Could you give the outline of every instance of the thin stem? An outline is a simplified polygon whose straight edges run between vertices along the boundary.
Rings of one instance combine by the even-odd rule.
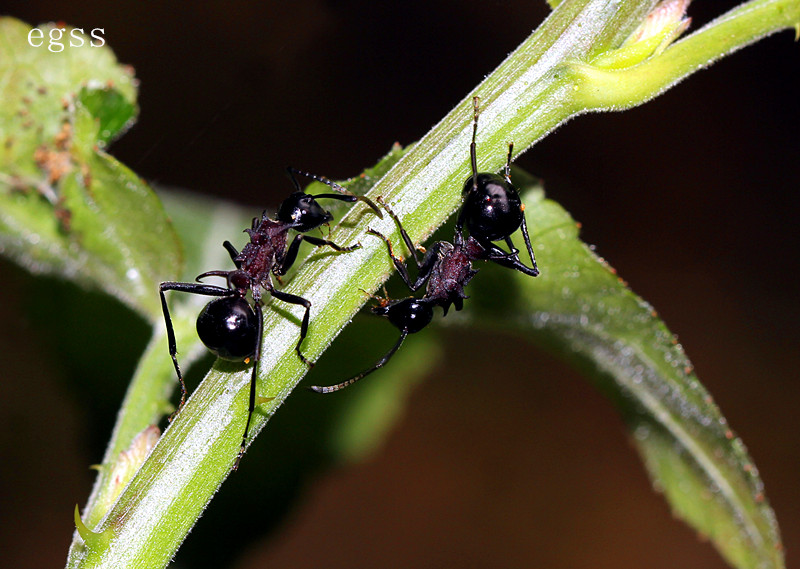
[[[619,70],[609,70],[586,64],[572,64],[570,68],[576,83],[573,109],[578,110],[619,110],[639,105],[653,98],[691,74],[709,65],[720,58],[778,31],[794,28],[800,33],[800,0],[755,0],[744,4],[711,22],[703,28],[670,46],[662,53],[630,68]]]

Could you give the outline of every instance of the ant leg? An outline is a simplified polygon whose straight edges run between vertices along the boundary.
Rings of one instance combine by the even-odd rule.
[[[160,299],[165,320],[169,350],[180,385],[181,393],[181,398],[178,407],[170,418],[170,422],[176,413],[182,409],[186,399],[187,392],[180,368],[177,358],[177,348],[174,330],[166,299],[165,292],[171,290],[209,296],[221,297],[232,296],[235,292],[229,289],[210,285],[205,285],[192,283],[172,282],[168,281],[160,283],[159,288]]]
[[[519,264],[524,270],[516,266],[514,268],[526,274],[536,277],[539,273],[527,228],[526,220],[523,212],[521,225],[524,241],[532,263],[531,269],[520,262]],[[510,166],[512,158],[514,144],[512,141],[509,145],[507,160],[504,170],[504,176],[507,182],[513,187],[510,177]],[[513,245],[509,237],[506,237],[506,242],[516,258],[519,262],[518,251]]]
[[[438,259],[438,251],[442,242],[436,242],[432,248],[427,252],[421,263],[415,255],[413,256],[418,268],[418,272],[416,281],[412,281],[407,266],[403,264],[403,259],[395,256],[391,242],[387,237],[374,229],[368,228],[367,232],[384,240],[387,245],[390,256],[396,268],[402,279],[412,292],[416,292],[424,284],[428,281],[430,274]],[[410,240],[401,227],[408,247],[413,252],[413,245],[410,245]]]
[[[463,226],[465,221],[466,215],[466,208],[462,206],[460,209],[456,222],[454,230],[455,235],[461,235],[463,239]]]
[[[256,350],[254,356],[253,368],[251,374],[247,420],[245,427],[239,452],[236,458],[232,470],[237,470],[241,459],[245,451],[246,447],[247,438],[251,421],[255,409],[257,373],[258,365],[260,360],[263,331],[263,315],[260,301],[255,301],[255,310],[257,321],[257,337]]]
[[[228,252],[234,264],[236,265],[237,269],[241,269],[241,262],[236,260],[239,255],[239,251],[227,240],[223,242],[223,246]]]
[[[304,357],[300,349],[303,341],[307,335],[309,324],[311,302],[303,297],[283,292],[270,287],[269,292],[275,298],[291,304],[300,305],[304,307],[305,311],[301,326],[300,337],[295,349],[301,361],[310,367],[314,367],[315,364]]]
[[[302,238],[306,241],[316,246],[328,246],[338,252],[349,252],[360,248],[362,244],[358,243],[350,246],[341,246],[331,241],[307,235],[301,235],[303,234],[297,236]]]
[[[391,258],[396,269],[404,282],[410,289],[415,290],[414,286],[407,268],[403,263],[403,259],[395,256],[391,242],[388,238],[381,233],[369,227],[366,232],[380,238],[387,244],[389,255]]]
[[[513,243],[510,236],[505,236],[504,240],[507,245],[509,249],[509,255],[514,255],[519,253],[519,249],[516,248]]]
[[[440,251],[444,245],[450,245],[442,241],[436,241],[426,253],[421,263],[418,264],[419,272],[418,270],[417,280],[412,290],[416,291],[426,282],[427,282],[433,269],[438,263],[441,255]]]
[[[361,247],[360,243],[347,247],[339,246],[334,242],[302,234],[297,234],[290,245],[287,249],[283,259],[279,266],[273,271],[277,276],[284,275],[296,260],[298,254],[300,243],[304,240],[317,246],[329,246],[339,252],[349,252],[357,249]]]
[[[318,393],[325,394],[334,392],[345,388],[362,379],[373,372],[382,367],[386,364],[400,347],[409,333],[407,329],[402,329],[400,337],[396,344],[372,367],[356,376],[343,382],[329,386],[310,386],[309,389]]]
[[[532,272],[534,272],[537,276],[539,273],[531,243],[524,214],[523,215],[521,226],[522,231],[524,240],[526,247],[531,259],[532,265]]]
[[[492,261],[502,266],[516,270],[533,277],[538,276],[539,272],[534,260],[533,268],[528,267],[521,262],[517,249],[510,253],[503,250],[493,244],[489,247],[485,248],[481,258],[485,260]]]
[[[161,283],[160,287],[160,296],[167,333],[169,352],[175,368],[179,382],[181,391],[180,402],[175,412],[176,413],[181,409],[185,402],[187,392],[180,368],[177,359],[177,347],[172,323],[164,291],[169,289],[164,288],[165,283]],[[172,417],[171,415],[170,422]]]
[[[276,275],[284,275],[293,264],[295,262],[299,249],[300,242],[304,239],[302,234],[297,234],[290,245],[287,249],[282,261],[275,271]]]
[[[401,234],[401,236],[406,246],[411,253],[418,267],[421,265],[416,254],[417,248],[414,246],[412,241],[402,225],[397,214],[389,207],[390,206],[381,199],[380,202],[395,222]]]

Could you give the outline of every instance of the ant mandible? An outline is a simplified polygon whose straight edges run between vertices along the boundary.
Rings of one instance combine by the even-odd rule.
[[[485,250],[484,258],[534,277],[539,274],[525,221],[524,207],[517,191],[510,179],[510,166],[513,150],[513,143],[509,144],[507,159],[502,176],[492,173],[477,173],[476,140],[479,110],[479,97],[475,96],[473,100],[474,113],[472,141],[470,147],[472,174],[465,182],[463,192],[466,196],[465,200],[456,222],[456,233],[461,232],[465,222],[469,232],[481,245]],[[520,228],[532,263],[532,267],[525,266],[519,258],[519,250],[514,247],[510,236]],[[491,242],[504,240],[510,249],[509,253]]]
[[[240,252],[227,240],[223,244],[235,266],[235,270],[213,270],[198,275],[194,283],[166,281],[160,284],[159,291],[167,332],[169,351],[180,383],[181,395],[177,413],[185,403],[187,392],[177,358],[177,349],[173,327],[165,295],[165,291],[177,291],[219,298],[208,303],[198,316],[197,323],[198,336],[208,349],[220,358],[233,361],[254,362],[250,384],[248,416],[239,453],[234,466],[235,470],[244,452],[252,414],[255,408],[257,368],[261,352],[263,317],[262,308],[264,291],[280,301],[303,306],[305,310],[295,350],[300,360],[310,367],[314,365],[301,353],[301,345],[308,332],[311,302],[303,297],[276,290],[270,274],[280,278],[295,262],[302,240],[317,246],[328,246],[339,252],[348,252],[358,248],[360,243],[345,248],[328,240],[304,234],[329,222],[334,218],[316,202],[320,199],[332,199],[352,203],[362,200],[382,219],[382,212],[369,198],[353,194],[331,180],[289,167],[287,171],[296,190],[280,206],[275,219],[270,219],[265,211],[260,218],[252,219],[251,228],[244,230],[251,239]],[[339,193],[310,195],[302,191],[294,174],[302,175],[326,184]],[[206,277],[221,277],[226,279],[226,287],[202,283]],[[294,230],[298,233],[287,247],[289,230]],[[252,304],[245,298],[249,290],[252,297]]]

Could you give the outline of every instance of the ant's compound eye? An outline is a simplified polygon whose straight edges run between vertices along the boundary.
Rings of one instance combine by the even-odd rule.
[[[198,317],[197,322],[197,329],[198,335],[207,348],[219,357],[227,360],[241,361],[253,355],[256,351],[258,324],[256,315],[249,303],[240,297],[224,297],[212,301],[205,307]]]
[[[521,201],[517,191],[507,180],[495,174],[487,173],[479,173],[477,179],[477,188],[473,188],[472,176],[465,183],[464,191],[467,195],[464,206],[466,214],[466,223],[470,233],[477,238],[492,241],[500,240],[512,234],[520,227],[523,217]]]
[[[320,226],[332,220],[333,216],[322,208],[313,196],[300,192],[296,192],[291,195],[282,203],[277,215],[279,221],[290,224],[293,228],[300,232],[305,232]]]
[[[411,333],[415,333],[420,331],[426,327],[432,320],[433,316],[433,308],[431,304],[420,301],[414,298],[408,298],[396,302],[384,307],[377,307],[374,311],[375,313],[385,315],[393,325],[402,330],[404,329]]]

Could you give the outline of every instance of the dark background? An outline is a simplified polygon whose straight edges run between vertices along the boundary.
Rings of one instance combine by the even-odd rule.
[[[700,377],[751,451],[781,526],[790,566],[796,566],[800,537],[800,452],[798,419],[798,200],[800,47],[787,31],[731,56],[642,107],[624,113],[583,116],[558,129],[517,162],[545,180],[547,192],[583,223],[583,234],[680,337]],[[668,505],[653,491],[613,407],[569,367],[514,338],[449,332],[445,361],[413,395],[403,422],[373,459],[320,476],[277,532],[246,545],[239,541],[185,545],[237,550],[236,568],[321,566],[336,567],[725,567],[713,548],[671,517]],[[57,19],[88,30],[99,26],[121,62],[133,65],[141,82],[139,123],[110,149],[122,161],[153,183],[184,187],[251,205],[255,213],[278,204],[290,189],[282,169],[289,164],[337,179],[354,175],[383,155],[396,140],[405,145],[418,139],[528,35],[547,13],[543,2],[297,2],[248,3],[31,2],[11,14],[33,24]],[[138,349],[99,350],[92,365],[107,372],[108,407],[69,387],[78,368],[58,346],[59,324],[81,321],[81,315],[58,314],[58,296],[4,262],[1,354],[7,374],[0,383],[0,524],[0,548],[5,566],[27,568],[61,566],[71,537],[73,506],[86,501],[94,474],[87,467],[99,459]],[[100,318],[73,334],[89,344],[112,328],[121,309],[108,300]],[[213,502],[194,534],[225,510],[233,534],[251,534],[259,524]],[[700,2],[690,8],[696,27],[734,2]],[[485,343],[506,344],[510,355],[505,365],[481,355]]]

